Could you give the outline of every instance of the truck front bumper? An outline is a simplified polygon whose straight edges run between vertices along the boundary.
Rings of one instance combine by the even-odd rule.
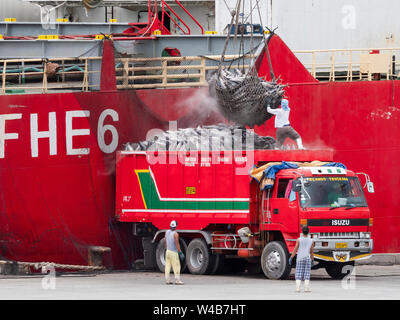
[[[314,249],[314,257],[319,260],[341,262],[346,262],[370,258],[373,247],[373,239],[341,239],[337,238],[335,239],[314,239],[315,244]]]

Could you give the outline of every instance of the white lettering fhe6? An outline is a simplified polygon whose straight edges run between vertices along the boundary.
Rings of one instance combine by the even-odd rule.
[[[30,146],[32,158],[39,157],[39,139],[48,139],[49,143],[49,156],[57,155],[59,151],[57,131],[57,126],[65,125],[65,151],[67,155],[87,155],[91,152],[89,147],[81,148],[74,147],[73,138],[79,136],[88,136],[92,133],[90,128],[82,128],[78,129],[73,127],[73,120],[79,118],[90,118],[90,111],[86,110],[65,111],[65,117],[62,121],[59,112],[49,112],[47,115],[43,114],[33,113],[29,114],[29,122]],[[114,109],[106,109],[101,112],[97,122],[97,140],[98,146],[102,152],[109,154],[114,152],[117,148],[119,143],[119,137],[117,129],[113,124],[105,124],[105,121],[109,116],[113,122],[119,122],[119,115]],[[12,113],[10,114],[4,114],[0,115],[0,160],[6,157],[6,142],[20,139],[20,135],[26,132],[9,132],[6,127],[16,121],[24,121],[25,114],[19,113]],[[46,117],[48,120],[48,130],[39,131],[39,117]],[[111,140],[108,144],[105,137],[108,130]]]

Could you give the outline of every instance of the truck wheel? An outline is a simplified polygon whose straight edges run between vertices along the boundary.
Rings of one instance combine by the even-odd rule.
[[[225,255],[221,254],[220,253],[220,257],[217,270],[216,273],[217,274],[221,274],[223,271],[225,263]]]
[[[212,255],[205,241],[199,238],[194,238],[189,244],[187,250],[186,259],[186,263],[190,273],[200,275],[207,274],[213,266]]]
[[[165,254],[166,250],[165,247],[165,238],[162,238],[159,242],[156,249],[156,260],[157,266],[160,272],[164,273],[165,271]],[[179,238],[179,241],[182,252],[186,255],[187,250],[187,246],[185,241],[181,238]],[[181,273],[183,273],[186,269],[186,263],[184,260],[183,264],[181,261]]]
[[[209,273],[211,275],[218,274],[222,272],[224,265],[225,260],[225,256],[222,254],[215,254],[211,255],[215,257],[214,263]]]
[[[342,279],[348,274],[352,272],[350,271],[345,269],[345,270],[342,269],[346,266],[354,266],[354,261],[349,263],[344,263],[334,262],[327,264],[325,268],[329,276],[334,279]]]
[[[291,267],[288,262],[289,254],[287,249],[284,243],[280,241],[274,241],[269,243],[264,247],[261,259],[261,266],[265,276],[270,279],[287,279],[290,273]]]

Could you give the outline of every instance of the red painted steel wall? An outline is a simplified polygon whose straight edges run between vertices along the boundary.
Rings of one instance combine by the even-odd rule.
[[[273,72],[276,79],[284,84],[289,83],[304,83],[309,82],[311,83],[318,82],[307,70],[301,63],[294,54],[287,46],[278,35],[272,35],[269,40],[268,45]],[[266,80],[271,81],[270,68],[265,51],[264,49],[256,61],[256,66],[260,76],[264,76]]]
[[[106,262],[116,268],[126,268],[132,261],[132,257],[141,255],[141,243],[130,238],[131,226],[114,222],[115,175],[115,152],[107,154],[99,149],[99,125],[113,125],[118,132],[118,150],[128,141],[144,140],[148,130],[155,127],[164,128],[164,123],[151,115],[138,99],[134,90],[124,92],[0,96],[1,114],[20,114],[20,119],[6,121],[5,132],[18,134],[18,139],[5,140],[5,157],[0,159],[0,219],[1,255],[6,258],[22,261],[48,261],[60,263],[87,264],[88,245],[101,245],[111,247],[112,255]],[[89,135],[75,136],[72,140],[74,148],[90,148],[90,153],[85,155],[66,155],[66,112],[71,111],[83,111],[91,112],[88,117],[77,117],[72,120],[73,130],[85,129],[90,131]],[[55,112],[56,126],[56,154],[50,155],[49,138],[38,138],[38,156],[32,156],[31,116],[37,115],[38,131],[49,131],[49,116],[50,112]],[[103,123],[98,119],[106,109],[115,111],[119,118],[105,117]],[[112,132],[108,130],[100,137],[106,144],[110,144],[113,138]]]

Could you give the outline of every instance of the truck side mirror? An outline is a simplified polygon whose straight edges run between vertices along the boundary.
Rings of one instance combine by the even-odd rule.
[[[297,192],[301,191],[301,184],[299,180],[297,179],[293,181],[292,186],[292,191]]]
[[[364,175],[364,176],[366,180],[367,191],[370,193],[374,193],[374,187],[373,182],[370,181],[370,178],[368,174],[361,172],[360,173],[356,173],[358,176],[360,174]],[[365,187],[366,186],[363,186],[363,190]]]
[[[298,192],[301,191],[302,184],[300,180],[301,179],[298,179],[294,180],[292,185],[292,189],[294,192]],[[312,184],[308,181],[303,181],[303,185],[306,187],[310,187],[311,185]]]

